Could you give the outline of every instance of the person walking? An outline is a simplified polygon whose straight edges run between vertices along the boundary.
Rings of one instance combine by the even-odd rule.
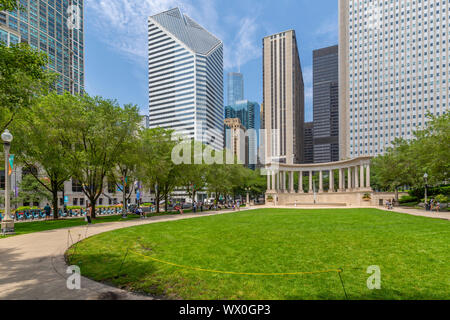
[[[193,212],[196,213],[197,209],[197,204],[195,200],[193,203]]]
[[[86,220],[90,226],[91,223],[92,225],[92,206],[87,203],[86,204]]]
[[[47,203],[45,207],[44,208],[45,213],[46,215],[45,220],[48,220],[50,218],[51,214],[51,208],[48,203]]]

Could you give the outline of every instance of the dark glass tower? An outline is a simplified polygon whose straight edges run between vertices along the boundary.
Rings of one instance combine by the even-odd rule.
[[[313,93],[314,153],[314,163],[323,163],[337,161],[339,160],[339,91],[338,54],[338,46],[333,46],[313,51]]]
[[[84,91],[84,29],[83,20],[84,0],[21,0],[20,3],[26,10],[10,12],[0,12],[0,40],[9,45],[24,42],[48,55],[48,69],[61,75],[56,84],[56,88],[59,93],[66,91],[76,94]]]
[[[240,73],[228,73],[227,86],[228,94],[228,98],[227,102],[229,106],[237,104],[240,101],[244,100],[244,84],[243,75]]]

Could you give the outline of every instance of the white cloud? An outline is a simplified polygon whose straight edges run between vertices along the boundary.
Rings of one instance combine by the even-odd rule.
[[[225,21],[221,21],[222,17],[217,8],[217,2],[213,0],[198,0],[195,6],[191,0],[86,0],[86,15],[90,16],[89,27],[95,29],[95,33],[109,46],[129,59],[142,65],[146,65],[147,49],[147,22],[148,16],[179,6],[182,11],[191,17],[224,42],[224,65],[225,69],[238,68],[248,62],[261,56],[261,50],[259,46],[260,40],[257,35],[258,27],[255,12],[251,16],[236,17],[237,24],[229,24],[230,19],[223,17]],[[240,26],[235,35],[229,32],[229,26]]]

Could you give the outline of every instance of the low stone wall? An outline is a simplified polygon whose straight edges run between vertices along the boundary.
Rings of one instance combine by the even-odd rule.
[[[266,201],[267,205],[278,206],[309,206],[313,205],[336,206],[350,207],[353,206],[371,206],[376,207],[384,204],[387,200],[395,198],[395,193],[380,193],[364,191],[350,191],[348,192],[339,192],[331,193],[325,192],[313,194],[314,193],[289,193],[267,194],[266,197]],[[364,200],[363,196],[368,193],[372,196],[370,200]],[[267,199],[269,195],[273,198],[273,201],[268,201]],[[403,196],[403,193],[398,196]]]

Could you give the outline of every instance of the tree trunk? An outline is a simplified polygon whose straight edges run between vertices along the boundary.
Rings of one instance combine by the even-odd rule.
[[[165,211],[167,214],[168,210],[168,195],[166,192],[164,197],[165,201]]]
[[[397,204],[399,200],[398,193],[398,188],[400,187],[396,187],[395,190],[395,198]]]
[[[127,198],[125,185],[121,186],[123,187],[123,205],[122,216],[125,217],[127,213]]]
[[[56,221],[59,217],[58,212],[58,198],[57,189],[54,189],[52,193],[52,197],[53,213],[53,217]]]
[[[156,213],[159,214],[160,212],[160,199],[159,188],[157,188],[156,192],[155,190],[156,202]]]

